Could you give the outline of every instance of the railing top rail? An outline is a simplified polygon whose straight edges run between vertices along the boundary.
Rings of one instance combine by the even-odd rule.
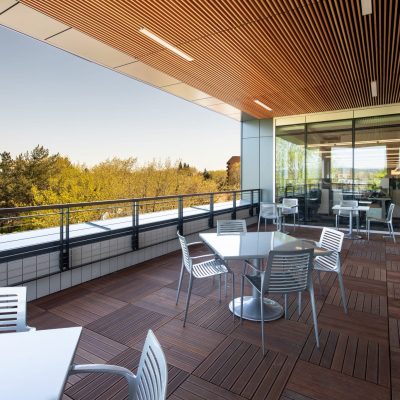
[[[3,215],[28,212],[33,211],[52,210],[57,209],[59,210],[80,207],[107,205],[126,203],[140,202],[181,198],[194,197],[208,196],[212,194],[229,194],[249,192],[256,191],[260,189],[244,189],[242,190],[236,190],[216,192],[195,193],[191,194],[170,195],[166,196],[154,197],[134,198],[124,199],[109,200],[105,200],[90,202],[69,203],[35,206],[20,207],[4,208],[0,208],[0,215]]]

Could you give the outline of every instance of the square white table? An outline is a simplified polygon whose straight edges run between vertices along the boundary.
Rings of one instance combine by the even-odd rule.
[[[67,328],[35,331],[28,332],[0,334],[0,398],[6,400],[20,399],[39,400],[52,400],[61,399],[69,372],[81,334],[82,327]]]
[[[315,248],[315,255],[325,255],[328,253],[323,249],[316,249],[316,243],[312,241],[298,239],[280,232],[246,232],[248,233],[218,235],[215,233],[201,233],[199,236],[220,258],[227,261],[232,260],[253,260],[258,268],[260,260],[265,259],[271,250],[283,250],[287,251],[298,250],[309,248]],[[244,296],[243,305],[243,318],[250,320],[257,321],[261,321],[259,293],[253,288],[252,296]],[[280,318],[283,314],[283,307],[278,303],[272,299],[264,298],[264,321],[271,321]],[[229,308],[235,315],[240,316],[240,312],[241,298],[235,298],[235,306],[233,310],[233,302],[230,303]]]
[[[341,211],[339,210],[349,211],[349,232],[343,237],[350,239],[361,239],[361,236],[353,233],[353,212],[356,211],[363,211],[367,212],[370,208],[369,206],[353,206],[355,207],[349,206],[336,205],[332,207],[332,211],[333,210]]]

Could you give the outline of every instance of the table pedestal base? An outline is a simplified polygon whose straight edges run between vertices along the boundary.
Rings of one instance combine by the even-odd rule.
[[[344,238],[355,240],[360,239],[363,237],[352,232],[350,233],[351,232],[344,234]]]
[[[259,298],[251,296],[244,296],[243,301],[243,318],[248,320],[255,321],[261,321],[261,317],[260,302]],[[275,320],[281,318],[284,313],[283,307],[275,301],[264,297],[264,321],[270,321]],[[233,311],[233,302],[231,301],[229,305],[229,308],[235,315],[240,317],[241,302],[241,298],[235,298],[235,308]]]

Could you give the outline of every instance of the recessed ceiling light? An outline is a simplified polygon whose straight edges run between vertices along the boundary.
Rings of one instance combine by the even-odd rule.
[[[371,81],[371,89],[372,97],[377,97],[377,82],[375,81]]]
[[[164,47],[181,57],[188,61],[193,61],[193,58],[180,50],[168,42],[151,32],[148,29],[144,28],[140,28],[139,31],[140,32],[159,44]]]
[[[372,14],[372,0],[361,0],[362,14],[364,16]]]
[[[254,100],[255,103],[264,108],[268,110],[268,111],[272,111],[272,109],[260,101],[258,100]]]

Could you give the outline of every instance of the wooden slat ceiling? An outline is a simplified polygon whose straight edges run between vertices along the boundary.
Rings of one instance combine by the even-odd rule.
[[[361,0],[331,0],[321,1],[283,0],[145,0],[116,1],[102,0],[21,0],[22,3],[121,52],[182,82],[257,118],[263,118],[380,105],[400,102],[400,61],[399,54],[400,20],[399,0],[373,0],[373,14],[366,16],[361,15]],[[184,60],[139,33],[140,26],[147,28],[194,58],[192,62]],[[370,82],[377,80],[378,97],[372,98]],[[257,98],[273,109],[271,113],[253,102]]]

